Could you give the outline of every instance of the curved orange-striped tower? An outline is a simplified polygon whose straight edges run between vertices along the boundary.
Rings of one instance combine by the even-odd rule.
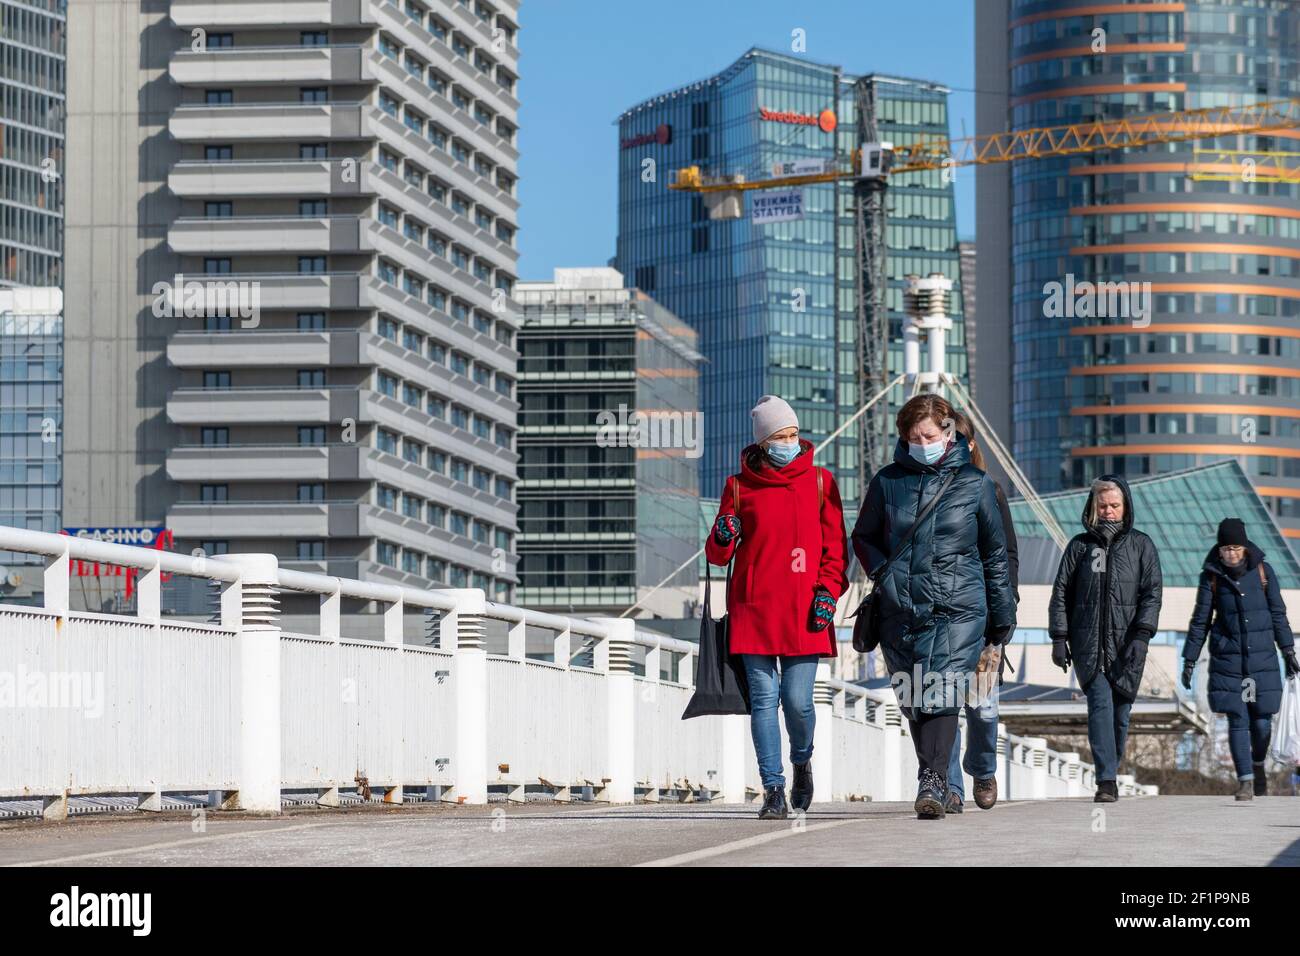
[[[1209,182],[1194,177],[1207,148],[1299,155],[1282,163],[1300,166],[1300,130],[1268,136],[1226,137],[1216,141],[1014,164],[1009,173],[1014,454],[1041,491],[1078,486],[1100,473],[1155,474],[1237,456],[1288,536],[1300,543],[1300,184],[1251,181],[1249,166],[1234,157],[1219,165],[1229,174]],[[1281,2],[1008,0],[1008,121],[1016,129],[1155,112],[1246,103],[1300,95],[1300,4]]]

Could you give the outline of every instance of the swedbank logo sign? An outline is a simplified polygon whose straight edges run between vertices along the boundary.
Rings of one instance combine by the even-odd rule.
[[[825,109],[815,116],[801,113],[775,111],[760,107],[760,118],[766,121],[779,122],[800,125],[810,125],[819,127],[823,132],[830,133],[836,129],[837,123],[837,117],[833,110]]]

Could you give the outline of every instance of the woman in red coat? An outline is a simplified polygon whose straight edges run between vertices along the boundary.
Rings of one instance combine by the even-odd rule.
[[[742,452],[740,473],[729,478],[722,492],[719,512],[705,548],[709,563],[720,566],[736,559],[727,598],[730,652],[742,655],[750,688],[751,730],[764,793],[761,819],[784,819],[787,815],[777,707],[784,711],[794,775],[789,804],[796,810],[807,810],[813,795],[811,760],[815,719],[813,690],[818,658],[838,654],[832,623],[837,599],[847,589],[846,566],[847,545],[840,496],[829,470],[814,466],[812,443],[799,437],[798,419],[789,404],[775,396],[763,396],[751,412],[755,442]]]

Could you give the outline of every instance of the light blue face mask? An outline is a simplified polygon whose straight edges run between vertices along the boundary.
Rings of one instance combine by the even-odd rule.
[[[921,444],[909,443],[909,452],[912,457],[919,462],[926,465],[934,465],[941,459],[947,447],[947,443],[944,439],[932,444]]]
[[[779,467],[783,467],[795,459],[800,452],[800,442],[796,439],[786,442],[773,442],[766,447],[767,454],[771,461]]]

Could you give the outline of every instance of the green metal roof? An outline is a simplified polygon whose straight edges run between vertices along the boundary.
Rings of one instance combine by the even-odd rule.
[[[1264,551],[1283,588],[1300,587],[1300,564],[1236,459],[1225,460],[1159,476],[1128,479],[1134,502],[1135,526],[1152,538],[1158,548],[1165,586],[1196,587],[1204,558],[1214,544],[1219,523],[1226,517],[1242,518],[1251,541]],[[1046,576],[1044,564],[1049,552],[1059,557],[1059,550],[1043,546],[1050,540],[1025,500],[1017,498],[1009,503],[1021,551],[1022,583],[1050,583],[1056,567]],[[1045,495],[1041,499],[1069,537],[1082,531],[1081,516],[1088,492],[1084,489]],[[1028,566],[1025,558],[1039,558]]]

